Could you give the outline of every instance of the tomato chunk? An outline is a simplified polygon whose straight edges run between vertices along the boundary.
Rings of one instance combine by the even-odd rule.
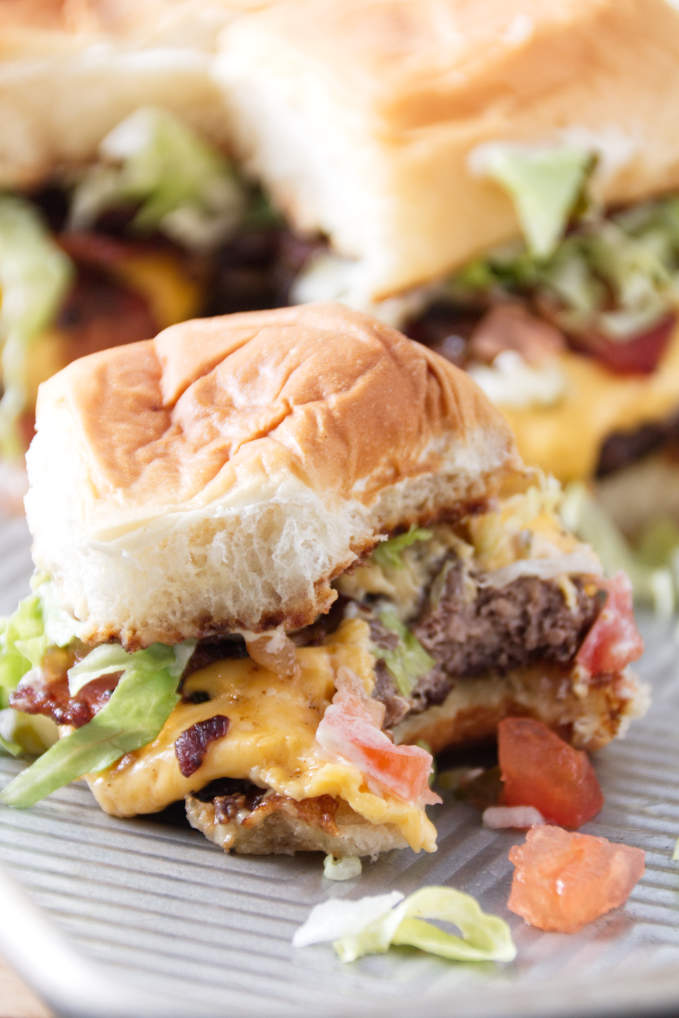
[[[644,330],[627,336],[622,339],[613,339],[595,330],[578,335],[570,334],[571,344],[589,354],[612,371],[624,374],[647,374],[654,371],[668,346],[676,324],[676,314],[670,313]]]
[[[568,933],[573,932],[607,912],[623,904],[644,872],[644,852],[639,849],[610,842],[604,838],[569,832],[553,826],[541,826],[530,829],[523,845],[512,847],[508,857],[515,867],[508,908],[530,924],[543,930]]]
[[[571,747],[541,722],[531,718],[506,718],[498,725],[498,755],[503,786],[502,801],[507,806],[534,806],[546,820],[566,827],[577,828],[597,814],[603,806],[603,798],[597,778],[587,754]]]
[[[642,638],[637,629],[633,613],[632,586],[625,572],[618,572],[612,579],[602,581],[602,587],[607,593],[606,601],[597,618],[581,646],[576,658],[577,663],[587,669],[591,675],[608,674],[621,671],[626,665],[640,657],[644,647]]]
[[[440,803],[442,799],[429,788],[429,776],[433,762],[431,754],[417,746],[395,745],[379,726],[385,711],[382,705],[367,695],[358,678],[346,668],[341,668],[337,678],[337,690],[317,729],[316,740],[328,755],[342,758],[354,764],[361,770],[369,787],[381,793],[386,792],[407,802],[422,804]]]

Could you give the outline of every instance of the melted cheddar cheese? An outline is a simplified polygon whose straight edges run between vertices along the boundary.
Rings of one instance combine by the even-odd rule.
[[[615,431],[632,430],[648,422],[659,421],[673,413],[679,408],[679,329],[674,335],[655,371],[647,375],[618,375],[603,367],[594,360],[578,354],[566,353],[561,355],[558,362],[566,378],[566,391],[557,403],[547,407],[501,408],[513,429],[521,454],[527,462],[555,475],[562,482],[585,480],[593,476],[604,440]]]
[[[167,251],[130,253],[111,266],[112,272],[129,287],[145,297],[160,328],[189,319],[200,312],[204,287],[200,280],[189,274],[186,260],[182,257]]]
[[[184,697],[200,691],[210,697],[205,703],[179,703],[153,743],[127,755],[107,770],[88,779],[92,792],[105,812],[120,816],[154,812],[199,790],[214,779],[225,777],[248,780],[298,800],[324,795],[343,799],[356,812],[373,824],[394,824],[414,850],[435,850],[435,830],[422,808],[369,790],[360,771],[350,763],[328,760],[315,742],[315,732],[334,693],[337,669],[344,665],[358,675],[370,691],[374,682],[374,659],[370,649],[368,624],[361,620],[346,620],[323,646],[297,649],[298,677],[284,680],[248,659],[223,660],[191,675],[183,685]],[[182,776],[175,753],[175,740],[188,728],[219,713],[230,718],[227,735],[211,743],[198,770],[189,777]]]

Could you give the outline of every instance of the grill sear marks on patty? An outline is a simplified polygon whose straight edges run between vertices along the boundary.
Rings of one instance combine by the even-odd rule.
[[[175,741],[175,754],[183,777],[189,777],[197,771],[203,762],[209,746],[213,742],[226,736],[229,728],[229,718],[224,715],[215,715],[209,718],[198,722],[183,731]]]

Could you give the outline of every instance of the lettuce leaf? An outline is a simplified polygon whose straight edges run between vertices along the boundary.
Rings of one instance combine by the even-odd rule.
[[[0,403],[0,449],[5,459],[17,458],[23,454],[23,441],[18,425],[20,415],[33,399],[29,374],[31,342],[52,322],[70,285],[73,271],[70,260],[53,241],[38,214],[28,202],[16,197],[0,194],[0,342],[2,346],[2,378],[3,394]]]
[[[378,545],[372,552],[372,556],[381,568],[403,568],[402,554],[404,550],[419,541],[425,541],[432,538],[432,531],[412,525],[408,531],[387,540]]]
[[[38,596],[32,595],[21,601],[14,614],[0,621],[0,708],[7,708],[9,700],[9,695],[16,687],[23,676],[40,662],[48,646],[44,626],[41,600]]]
[[[474,898],[455,889],[438,886],[423,887],[406,898],[398,892],[351,901],[327,901],[313,909],[305,924],[296,931],[292,944],[298,947],[331,940],[341,961],[350,962],[366,954],[385,953],[391,945],[409,946],[454,961],[512,961],[517,954],[508,925],[501,918],[483,913]],[[460,930],[462,937],[429,923],[426,918],[453,924]]]
[[[30,715],[14,710],[8,706],[10,694],[29,671],[39,666],[48,647],[53,644],[46,631],[43,603],[39,595],[33,594],[22,601],[12,616],[0,620],[0,751],[17,757],[20,753],[39,754],[52,745],[58,734],[57,726],[48,718]]]
[[[545,258],[554,251],[582,194],[588,177],[595,164],[595,159],[590,151],[566,145],[547,147],[532,147],[515,144],[490,143],[476,150],[472,159],[472,169],[478,173],[491,178],[504,188],[513,201],[530,253],[539,258]]]
[[[36,756],[40,754],[55,743],[58,737],[58,727],[50,718],[39,715],[31,715],[9,708],[0,710],[0,747],[4,752],[14,756],[19,756],[25,753]]]
[[[120,644],[103,644],[96,647],[84,658],[71,668],[68,673],[70,694],[74,696],[91,681],[108,674],[132,670],[152,676],[158,670],[169,669],[172,674],[180,678],[195,648],[195,641],[186,641],[173,647],[158,643],[144,650],[128,653]]]
[[[383,608],[379,613],[380,620],[386,628],[397,635],[399,639],[398,645],[392,650],[373,644],[372,649],[375,656],[382,660],[394,679],[399,693],[406,697],[411,693],[418,680],[429,672],[435,666],[435,661],[425,650],[412,632],[399,619],[394,608]]]
[[[125,754],[146,745],[156,737],[178,700],[177,686],[195,644],[188,641],[174,648],[156,644],[145,650],[127,654],[119,647],[104,645],[97,648],[75,667],[78,671],[75,682],[78,688],[94,678],[112,671],[121,671],[122,675],[109,701],[88,723],[61,739],[27,769],[18,775],[0,794],[0,803],[19,808],[30,807],[50,793],[87,773],[101,771]],[[105,652],[111,651],[107,662]]]
[[[188,247],[211,247],[238,226],[246,210],[245,194],[231,165],[220,153],[169,112],[149,106],[138,110],[119,124],[101,143],[100,152],[104,162],[87,170],[75,188],[72,199],[71,225],[76,228],[88,227],[103,211],[123,205],[137,206],[132,225],[141,232],[160,230]]]
[[[651,327],[666,315],[679,302],[679,197],[671,196],[642,204],[608,217],[588,218],[564,238],[547,258],[537,258],[522,244],[506,245],[483,258],[472,261],[449,280],[445,288],[452,300],[466,304],[489,303],[493,297],[505,295],[534,296],[538,305],[548,306],[556,323],[567,332],[586,336],[593,331],[619,343]]]

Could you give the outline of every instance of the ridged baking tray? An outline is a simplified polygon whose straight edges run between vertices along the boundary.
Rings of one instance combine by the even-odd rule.
[[[650,714],[632,727],[628,736],[597,755],[596,765],[607,802],[603,811],[585,830],[646,849],[647,872],[626,905],[573,936],[540,933],[505,911],[511,876],[507,852],[523,835],[483,830],[477,811],[449,800],[435,812],[440,847],[433,857],[397,851],[367,866],[359,880],[336,884],[323,879],[320,856],[256,858],[226,856],[193,832],[167,819],[113,820],[98,810],[84,785],[68,787],[29,811],[0,810],[0,951],[58,1014],[81,1018],[278,1015],[426,1016],[631,1015],[679,1012],[679,866],[670,859],[679,830],[679,648],[675,624],[641,618],[648,649],[638,669],[654,689]],[[328,944],[295,951],[291,936],[314,904],[331,896],[357,897],[396,888],[406,893],[429,883],[450,884],[476,896],[484,908],[509,919],[519,954],[513,966],[452,965],[405,950],[343,966]],[[21,519],[0,524],[0,612],[10,611],[27,590],[30,565],[28,536]],[[17,762],[0,758],[1,783],[19,770]]]

